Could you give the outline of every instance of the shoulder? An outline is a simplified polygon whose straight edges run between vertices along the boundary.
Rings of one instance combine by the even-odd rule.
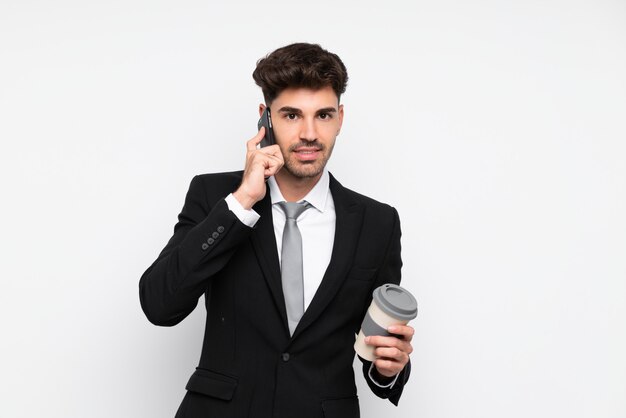
[[[195,176],[192,180],[189,189],[189,194],[204,195],[209,202],[218,200],[235,191],[241,182],[243,171],[235,171],[231,172],[201,174]]]
[[[392,206],[386,203],[378,201],[372,198],[362,194],[350,189],[345,188],[346,194],[352,198],[356,202],[365,206],[368,211],[372,211],[379,214],[384,215],[391,215],[397,213],[396,209]]]
[[[198,174],[192,180],[192,184],[196,183],[204,187],[212,188],[224,188],[229,189],[233,187],[237,187],[241,181],[243,173],[243,171],[234,171],[232,172]]]
[[[364,208],[366,217],[372,220],[386,224],[390,223],[396,223],[399,217],[396,209],[392,206],[386,203],[378,201],[365,195],[343,186],[331,175],[331,193],[333,193],[333,200],[341,199],[349,205],[357,205]]]
[[[242,169],[237,171],[225,172],[217,173],[213,173],[197,174],[194,178],[201,182],[206,184],[219,183],[236,183],[240,182],[242,178],[243,173]]]

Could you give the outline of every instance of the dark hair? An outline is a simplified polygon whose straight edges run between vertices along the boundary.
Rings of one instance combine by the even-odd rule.
[[[335,54],[323,49],[320,45],[305,43],[295,43],[278,49],[258,61],[256,68],[253,73],[253,77],[256,83],[262,90],[267,106],[286,88],[308,88],[316,90],[331,86],[338,98],[345,92],[348,79],[347,70],[340,58]]]

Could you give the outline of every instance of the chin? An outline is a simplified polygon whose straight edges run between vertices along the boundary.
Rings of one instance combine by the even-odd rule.
[[[308,164],[301,164],[285,163],[285,169],[293,176],[297,178],[312,178],[316,177],[322,173],[325,166],[325,164],[316,164],[312,163]]]

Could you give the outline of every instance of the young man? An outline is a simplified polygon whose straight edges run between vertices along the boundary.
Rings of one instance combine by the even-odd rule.
[[[325,168],[343,121],[343,105],[338,103],[347,83],[347,71],[338,56],[312,44],[294,44],[278,49],[258,62],[253,77],[264,93],[265,103],[259,106],[260,115],[269,106],[276,144],[259,148],[265,128],[247,142],[246,168],[241,172],[199,175],[192,182],[172,238],[140,280],[140,301],[145,314],[155,325],[172,326],[183,320],[196,307],[199,297],[205,294],[207,321],[200,363],[186,386],[187,392],[176,416],[181,418],[270,417],[301,418],[360,417],[353,370],[354,342],[375,288],[385,283],[400,283],[400,225],[396,210],[342,187]],[[410,372],[412,327],[400,326],[387,330],[394,335],[368,337],[377,357],[374,363],[362,360],[365,379],[374,393],[397,404]]]

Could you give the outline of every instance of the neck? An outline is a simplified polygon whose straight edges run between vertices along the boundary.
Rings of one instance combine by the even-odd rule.
[[[293,176],[293,175],[285,170],[280,170],[275,176],[275,178],[281,193],[287,202],[296,202],[304,198],[317,183],[321,177],[322,173],[314,177],[306,178],[301,178]]]

